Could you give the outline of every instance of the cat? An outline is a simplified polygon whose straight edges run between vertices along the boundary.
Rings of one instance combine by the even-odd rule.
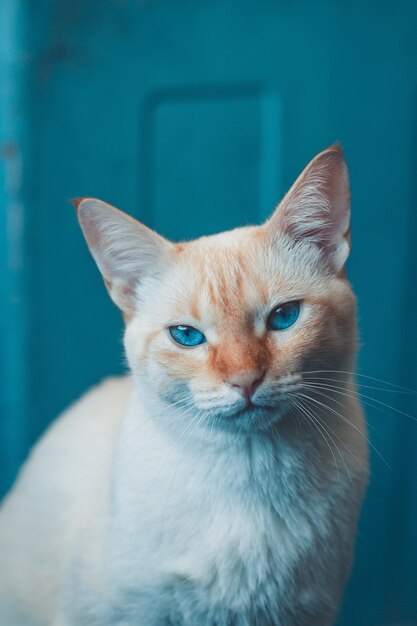
[[[76,201],[80,226],[113,301],[122,311],[126,324],[124,343],[131,376],[108,379],[81,398],[55,422],[31,454],[0,511],[0,625],[9,626],[327,626],[333,625],[352,559],[357,522],[368,478],[368,453],[363,415],[356,393],[353,373],[357,341],[354,297],[344,268],[350,249],[350,197],[347,165],[338,144],[318,154],[307,166],[267,222],[259,226],[248,226],[174,245],[123,212],[93,197]],[[337,381],[338,394],[316,382]]]

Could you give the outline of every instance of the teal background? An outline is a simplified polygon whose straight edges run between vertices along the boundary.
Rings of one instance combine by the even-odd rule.
[[[264,219],[306,163],[320,150],[340,139],[352,173],[353,250],[348,272],[358,295],[362,344],[358,369],[364,374],[417,389],[417,262],[417,4],[409,1],[253,0],[54,0],[2,0],[0,7],[0,411],[0,491],[7,489],[30,446],[62,408],[98,379],[123,370],[121,318],[109,299],[87,250],[68,199],[85,195],[99,196],[176,240]],[[357,558],[340,619],[339,626],[379,626],[417,623],[417,423],[404,414],[416,415],[416,396],[364,389],[364,393],[395,408],[389,409],[372,401],[367,411],[372,441],[391,469],[373,452],[371,482],[357,542]]]

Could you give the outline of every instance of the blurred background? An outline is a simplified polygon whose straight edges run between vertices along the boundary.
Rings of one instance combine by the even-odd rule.
[[[101,377],[123,371],[121,318],[111,303],[79,230],[69,199],[87,195],[98,196],[128,212],[172,239],[198,236],[265,219],[306,163],[318,152],[338,139],[342,144],[351,170],[353,250],[348,272],[358,295],[362,344],[358,367],[361,373],[392,384],[361,378],[372,443],[372,476],[359,533],[355,565],[338,626],[377,626],[417,623],[417,395],[395,392],[393,385],[417,389],[417,4],[410,1],[256,0],[0,0],[0,492],[5,493],[30,447],[60,410]]]

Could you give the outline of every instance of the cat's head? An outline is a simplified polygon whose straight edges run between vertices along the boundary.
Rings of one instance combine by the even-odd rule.
[[[84,197],[78,204],[78,216],[90,250],[103,276],[111,297],[122,311],[126,321],[125,346],[129,363],[135,377],[142,382],[149,395],[169,405],[184,409],[183,415],[199,416],[208,423],[243,429],[265,427],[285,414],[305,372],[350,369],[356,348],[355,300],[343,269],[349,253],[349,187],[347,167],[340,148],[334,145],[311,161],[267,222],[259,226],[245,227],[179,244],[171,243],[124,213],[99,200]]]

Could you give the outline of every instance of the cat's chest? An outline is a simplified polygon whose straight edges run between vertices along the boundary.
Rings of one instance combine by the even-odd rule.
[[[207,589],[216,596],[218,601],[225,602],[230,606],[240,606],[244,598],[268,586],[280,586],[293,568],[299,554],[300,542],[306,548],[312,544],[314,532],[310,525],[300,517],[297,521],[297,528],[290,529],[281,516],[268,505],[242,503],[233,501],[217,507],[213,512],[206,511],[205,519],[195,517],[195,532],[189,531],[184,541],[178,541],[177,547],[169,553],[163,567],[163,574],[173,582],[186,580],[195,585]]]
[[[289,496],[283,492],[279,503],[277,494],[269,498],[260,496],[258,487],[249,484],[239,492],[231,493],[220,484],[211,493],[206,483],[205,496],[199,498],[186,489],[181,496],[172,500],[172,509],[167,503],[165,511],[156,521],[152,554],[143,555],[148,567],[152,567],[154,579],[158,580],[161,588],[169,589],[175,599],[174,604],[189,603],[204,606],[222,606],[231,611],[240,611],[243,606],[249,606],[263,598],[270,604],[279,601],[283,590],[288,588],[300,561],[300,555],[307,561],[314,552],[313,547],[317,532],[302,510],[295,510],[293,502],[290,511],[285,503]]]
[[[158,599],[161,615],[169,616],[169,624],[188,626],[211,624],[235,624],[234,617],[240,615],[238,623],[249,626],[264,606],[285,608],[288,594],[298,574],[302,557],[304,567],[308,568],[313,557],[315,536],[314,529],[301,517],[290,527],[282,518],[280,514],[265,503],[243,502],[230,498],[228,502],[218,503],[211,511],[209,501],[205,511],[193,511],[184,503],[184,517],[177,526],[171,518],[172,533],[165,532],[163,540],[150,540],[149,534],[142,546],[130,544],[131,562],[124,561],[124,575],[114,572],[112,588],[121,592],[116,594],[117,603],[126,606],[128,589],[133,613],[141,611],[143,601],[147,610]],[[309,585],[307,580],[298,579],[298,594],[300,601]],[[277,608],[276,621],[261,621],[259,623],[280,624]],[[146,588],[146,599],[142,598]],[[185,516],[189,520],[185,526]]]
[[[287,603],[288,589],[293,589],[296,579],[298,600],[308,592],[311,583],[304,572],[313,571],[316,540],[330,539],[323,536],[323,519],[328,517],[332,499],[325,489],[315,489],[306,472],[302,481],[289,460],[281,456],[281,466],[250,463],[251,473],[236,456],[222,466],[207,467],[197,463],[190,467],[186,458],[176,464],[174,472],[164,472],[159,465],[157,474],[142,463],[142,472],[135,471],[147,488],[139,489],[137,484],[120,482],[114,515],[107,563],[110,585],[117,604],[123,606],[127,603],[126,594],[132,599],[134,612],[137,603],[154,606],[155,597],[159,598],[161,611],[169,614],[172,624],[203,624],[209,608],[222,613],[206,623],[227,624],[232,623],[226,615],[242,612],[242,606],[257,612],[260,606],[282,606]],[[170,615],[173,606],[177,607],[179,617]],[[254,623],[248,618],[244,625]],[[163,607],[162,598],[167,600]]]
[[[204,457],[199,462],[182,457],[172,463],[174,470],[142,459],[140,468],[134,474],[141,477],[141,485],[130,480],[119,486],[119,496],[115,514],[115,534],[112,542],[123,555],[123,562],[131,562],[131,571],[137,571],[136,563],[146,561],[148,571],[152,570],[157,578],[181,578],[222,588],[229,586],[231,579],[254,586],[267,578],[278,562],[282,571],[284,562],[290,568],[299,551],[307,550],[317,533],[313,519],[321,516],[323,494],[312,494],[308,479],[301,481],[292,467],[294,459],[290,452],[277,463],[264,456],[257,462],[256,457],[249,462],[246,455],[240,452],[224,459],[218,458],[211,466]],[[311,513],[316,507],[319,515],[311,517]]]

